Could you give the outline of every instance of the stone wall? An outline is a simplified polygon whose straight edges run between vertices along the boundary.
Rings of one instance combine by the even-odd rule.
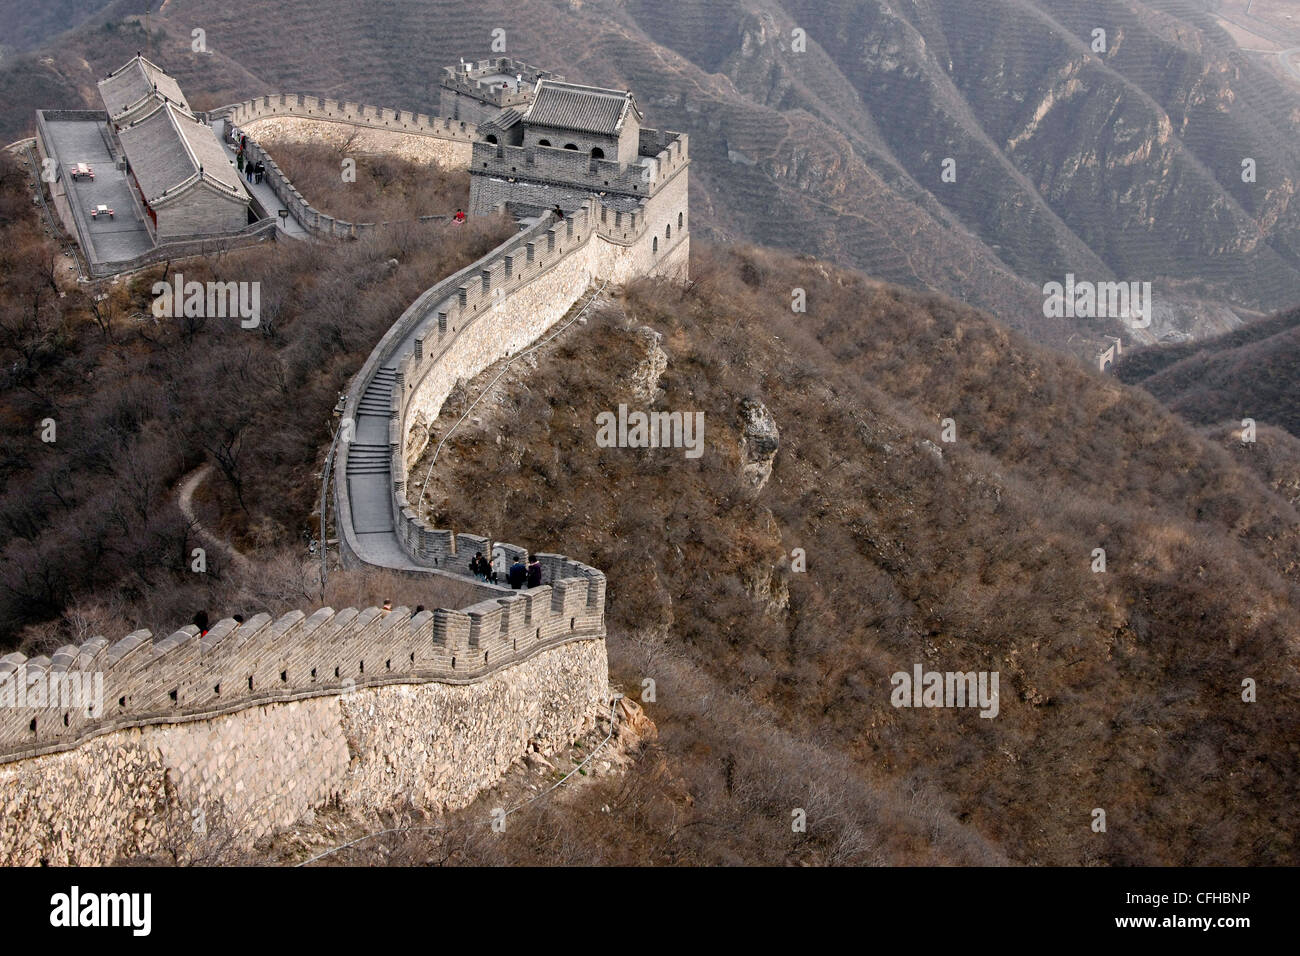
[[[584,198],[592,194],[621,196],[641,200],[654,196],[689,165],[689,139],[685,134],[642,128],[639,137],[638,154],[646,164],[625,164],[612,160],[593,159],[586,153],[555,147],[511,146],[479,142],[474,144],[470,162],[471,180],[471,211],[482,212],[503,201],[536,202],[544,207],[573,197]],[[529,185],[539,188],[536,199],[522,197],[518,187]]]
[[[179,847],[194,856],[205,833],[235,833],[240,846],[292,823],[327,801],[369,807],[400,803],[439,811],[465,805],[534,740],[553,751],[581,734],[607,704],[603,573],[563,555],[542,553],[543,587],[498,594],[460,611],[348,610],[221,621],[203,636],[190,626],[159,642],[142,630],[112,644],[102,637],[31,661],[16,653],[0,659],[0,693],[50,688],[71,675],[97,675],[102,687],[94,699],[50,700],[0,708],[0,803],[5,811],[0,863],[94,863]],[[416,567],[439,573],[464,573],[474,550],[520,555],[521,547],[429,527],[406,504],[405,470],[423,448],[423,437],[453,385],[525,347],[555,325],[595,281],[621,283],[642,275],[686,276],[689,251],[685,136],[659,143],[656,131],[642,131],[642,146],[667,154],[647,179],[649,195],[633,210],[618,212],[591,195],[560,221],[544,209],[529,210],[539,221],[472,265],[423,293],[384,336],[348,389],[344,417],[356,417],[359,399],[380,368],[397,369],[390,426],[390,488],[398,542]],[[238,126],[287,114],[470,143],[472,134],[447,121],[316,98],[280,95],[219,110]],[[337,522],[345,561],[361,553],[351,520],[346,468],[350,444],[341,442],[335,467]]]
[[[532,741],[546,754],[569,745],[608,711],[604,641],[589,638],[548,647],[507,669],[468,683],[398,684],[356,688],[327,696],[260,706],[202,720],[131,728],[100,736],[78,749],[0,765],[0,801],[6,822],[0,833],[0,861],[5,865],[102,865],[135,855],[174,852],[196,861],[225,848],[246,849],[257,839],[299,822],[328,802],[347,808],[412,807],[438,812],[461,808],[498,779]]]
[[[207,118],[237,127],[250,136],[248,159],[266,162],[266,182],[281,204],[311,234],[324,237],[357,238],[387,223],[354,223],[325,214],[313,206],[291,182],[264,147],[275,142],[314,142],[338,147],[348,142],[354,152],[391,154],[416,163],[431,163],[460,168],[468,165],[475,130],[464,123],[395,110],[297,94],[275,94],[224,107],[210,113]],[[436,221],[447,217],[429,216],[412,221]],[[266,213],[275,216],[274,208]]]
[[[414,135],[422,135],[471,143],[475,137],[474,126],[450,119],[302,94],[270,94],[225,107],[210,113],[212,117],[223,117],[242,128],[257,120],[273,117],[296,116],[388,130],[402,131]]]
[[[428,429],[457,380],[471,378],[498,360],[518,352],[549,330],[594,282],[605,280],[618,284],[640,276],[659,275],[686,278],[689,253],[689,233],[685,216],[687,181],[684,166],[637,217],[616,215],[591,197],[561,221],[544,212],[540,221],[465,269],[423,293],[385,335],[351,385],[345,403],[344,420],[355,418],[362,394],[381,367],[397,370],[390,424],[390,491],[397,542],[415,567],[464,573],[475,550],[490,554],[494,543],[489,538],[434,528],[417,515],[407,501],[407,471],[424,450]],[[341,443],[334,469],[336,506],[344,559],[365,560],[352,523],[347,477],[348,443]],[[525,549],[497,543],[511,554]],[[680,214],[683,228],[673,226]]]
[[[258,119],[238,127],[259,143],[270,146],[278,142],[300,142],[337,147],[349,142],[349,152],[391,155],[415,163],[427,164],[432,163],[451,168],[467,168],[473,145],[467,140],[425,133],[360,126],[346,122],[298,116],[279,116]]]
[[[155,241],[159,244],[201,235],[227,235],[238,232],[248,226],[248,202],[245,196],[212,184],[200,178],[196,185],[155,202],[153,208],[157,219]]]

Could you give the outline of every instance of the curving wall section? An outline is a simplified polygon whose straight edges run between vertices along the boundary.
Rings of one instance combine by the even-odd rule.
[[[387,108],[347,102],[329,98],[298,93],[270,94],[220,108],[208,115],[226,117],[241,127],[259,119],[286,116],[295,116],[430,136],[472,143],[475,137],[475,129],[461,121]]]
[[[301,819],[326,801],[354,807],[401,803],[439,810],[465,806],[531,743],[555,750],[589,728],[607,703],[603,572],[560,554],[542,554],[543,586],[522,592],[476,583],[483,599],[468,607],[420,612],[345,609],[223,620],[203,635],[189,626],[159,641],[141,630],[113,643],[101,637],[34,659],[13,653],[0,659],[0,802],[6,810],[0,845],[0,863],[98,863],[193,843],[198,819],[222,820],[241,846]],[[432,528],[415,514],[406,501],[407,469],[422,453],[432,424],[453,386],[539,339],[599,280],[620,283],[639,275],[686,275],[689,247],[684,160],[638,212],[615,212],[593,197],[560,219],[540,208],[514,210],[536,221],[473,265],[431,287],[409,307],[378,344],[349,388],[343,416],[355,433],[339,445],[334,470],[336,512],[342,559],[423,573],[465,575],[473,552],[523,554],[524,548],[482,536]],[[287,110],[327,119],[471,136],[443,120],[314,98],[278,96],[227,107],[236,124]]]
[[[441,161],[465,164],[468,160],[475,130],[463,122],[404,111],[300,94],[271,94],[222,107],[207,114],[209,120],[219,119],[240,128],[264,126],[266,121],[283,120],[336,124],[391,134],[396,137],[422,137],[447,144],[434,152]],[[316,236],[336,238],[358,238],[388,223],[356,223],[331,216],[313,207],[284,173],[266,149],[256,141],[259,130],[253,129],[254,136],[249,144],[249,157],[266,163],[266,181],[279,201],[307,231]],[[445,216],[427,216],[411,221],[426,222],[445,220]]]
[[[357,376],[345,399],[344,422],[352,424],[353,441],[341,442],[334,470],[337,520],[345,560],[413,570],[467,573],[468,561],[478,549],[489,555],[494,547],[509,555],[524,551],[518,546],[429,526],[407,503],[408,470],[424,450],[430,427],[454,386],[531,344],[561,319],[596,280],[620,283],[642,275],[686,275],[690,235],[683,227],[669,239],[657,232],[659,221],[672,218],[673,206],[637,215],[635,233],[629,216],[616,217],[592,198],[560,220],[550,213],[467,268],[426,291],[385,335]]]

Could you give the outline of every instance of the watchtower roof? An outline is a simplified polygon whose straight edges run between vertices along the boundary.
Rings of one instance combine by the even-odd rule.
[[[502,110],[486,122],[482,124],[480,128],[490,128],[502,131],[508,130],[519,124],[523,118],[523,114],[517,109],[509,107]]]
[[[122,129],[119,137],[134,174],[146,200],[151,204],[187,188],[201,178],[219,185],[223,191],[237,198],[247,198],[238,173],[226,156],[212,129],[181,109],[169,103],[161,106],[144,118]]]
[[[115,119],[152,97],[161,102],[170,102],[189,112],[189,106],[176,80],[151,61],[138,55],[97,84],[110,119]]]
[[[640,121],[641,116],[629,91],[620,91],[543,79],[538,81],[531,106],[524,118],[526,124],[560,128],[603,135],[618,135],[630,112]]]

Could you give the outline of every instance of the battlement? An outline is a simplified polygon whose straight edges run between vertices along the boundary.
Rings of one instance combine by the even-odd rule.
[[[441,83],[443,89],[462,94],[499,109],[528,103],[534,86],[539,79],[563,80],[562,76],[535,67],[522,61],[506,57],[499,57],[443,68]],[[444,109],[444,115],[453,115]]]
[[[542,649],[577,640],[604,640],[605,578],[601,572],[560,555],[541,555],[545,585],[530,590],[507,592],[458,610],[438,609],[414,614],[404,606],[387,613],[377,608],[288,612],[277,619],[262,613],[241,624],[232,619],[221,620],[204,635],[190,625],[159,641],[138,630],[113,643],[102,637],[61,648],[51,657],[26,658],[17,652],[0,658],[0,763],[48,752],[71,749],[93,737],[126,727],[204,719],[256,705],[346,693],[361,687],[400,683],[469,683],[534,655]]]
[[[389,488],[394,534],[413,567],[465,575],[476,550],[490,556],[494,548],[487,538],[435,528],[418,515],[408,502],[408,472],[426,446],[410,439],[417,421],[432,423],[457,381],[471,377],[493,362],[526,346],[562,315],[597,275],[646,274],[671,250],[667,243],[660,253],[657,237],[651,250],[645,209],[616,212],[590,198],[560,220],[547,210],[532,209],[541,219],[473,264],[424,292],[386,333],[352,383],[344,403],[344,419],[355,419],[363,392],[380,368],[395,372],[387,428]],[[345,552],[361,553],[353,528],[347,473],[351,443],[342,444],[335,470],[339,533]],[[618,264],[609,258],[615,249],[630,249],[640,242],[642,258]],[[524,549],[497,543],[496,549],[510,556]],[[518,308],[528,316],[515,322],[508,313]],[[591,248],[594,239],[606,240],[601,248]]]
[[[465,142],[475,140],[474,124],[442,117],[301,94],[280,93],[267,95],[222,107],[209,113],[208,117],[223,117],[239,127],[258,119],[291,116],[338,122]]]
[[[681,169],[689,163],[689,140],[685,134],[644,128],[640,130],[638,162],[625,164],[592,157],[586,153],[562,148],[538,146],[514,146],[480,142],[474,143],[470,170],[473,177],[496,177],[512,182],[520,180],[545,184],[556,184],[591,192],[640,197],[653,196]]]
[[[279,201],[306,230],[315,236],[335,238],[360,238],[394,224],[390,222],[354,222],[331,216],[314,207],[292,182],[267,150],[259,144],[250,140],[246,147],[248,160],[252,162],[262,161],[265,165],[265,181]],[[423,223],[445,222],[451,220],[451,215],[428,215],[405,221]]]

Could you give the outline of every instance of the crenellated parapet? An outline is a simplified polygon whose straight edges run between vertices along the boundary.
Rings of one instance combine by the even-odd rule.
[[[209,112],[209,118],[224,118],[240,127],[256,120],[280,117],[299,117],[323,121],[329,121],[471,143],[475,138],[474,125],[448,118],[297,93],[267,94]]]
[[[465,608],[412,612],[408,608],[293,611],[276,618],[262,613],[242,623],[225,618],[203,634],[190,625],[161,640],[139,630],[113,643],[99,636],[79,646],[67,645],[49,657],[26,658],[16,653],[0,658],[0,763],[75,747],[89,739],[122,728],[203,720],[259,705],[347,693],[362,687],[432,682],[469,683],[535,655],[542,650],[576,640],[604,640],[604,574],[560,555],[541,555],[548,583],[534,589],[495,594]]]
[[[491,178],[511,183],[534,183],[547,187],[558,187],[569,193],[627,197],[642,201],[655,197],[689,162],[689,139],[685,134],[643,128],[640,133],[638,162],[622,163],[592,157],[586,153],[562,148],[541,146],[514,146],[483,142],[474,143],[470,169],[477,197],[485,180]],[[481,209],[486,203],[472,200],[471,208]]]
[[[354,222],[331,216],[314,207],[292,182],[267,150],[258,143],[250,141],[247,145],[247,157],[250,162],[263,162],[265,167],[265,181],[285,209],[311,234],[318,237],[354,239],[364,237],[393,224],[389,222]],[[452,218],[448,215],[429,215],[405,221],[423,223],[446,222]]]
[[[443,68],[440,84],[440,113],[444,116],[477,124],[490,113],[504,108],[525,106],[529,103],[533,89],[538,80],[545,79],[562,80],[561,76],[509,57],[496,57]]]

